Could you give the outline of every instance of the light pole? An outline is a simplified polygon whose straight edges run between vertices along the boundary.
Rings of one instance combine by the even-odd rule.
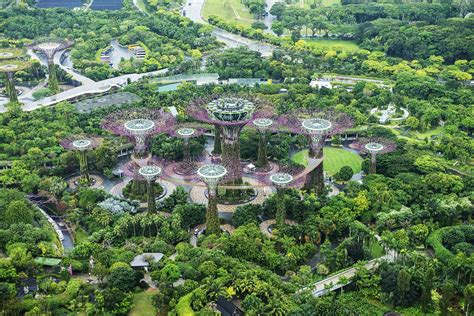
[[[206,165],[199,168],[197,172],[200,178],[207,184],[208,192],[208,206],[206,216],[206,231],[210,234],[220,234],[220,228],[218,216],[217,201],[217,187],[219,183],[227,173],[227,169],[223,166],[219,165]]]
[[[257,118],[252,123],[257,129],[259,133],[259,140],[257,160],[256,167],[266,170],[268,167],[267,149],[266,132],[273,123],[273,120],[266,118]]]
[[[153,165],[143,166],[143,167],[139,168],[138,173],[145,179],[147,183],[148,199],[148,211],[151,213],[155,213],[156,209],[155,204],[156,206],[155,195],[155,183],[156,179],[158,179],[162,172],[162,168]]]
[[[276,219],[276,224],[279,229],[283,227],[285,223],[285,217],[286,213],[284,201],[284,194],[286,189],[293,180],[293,178],[290,174],[286,173],[276,173],[270,176],[271,181],[277,190],[277,196]]]

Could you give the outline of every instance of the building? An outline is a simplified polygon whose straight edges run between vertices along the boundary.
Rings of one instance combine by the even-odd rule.
[[[133,260],[129,263],[132,268],[141,268],[145,269],[149,266],[149,262],[158,262],[162,259],[164,255],[161,253],[142,253],[142,254],[135,256]]]

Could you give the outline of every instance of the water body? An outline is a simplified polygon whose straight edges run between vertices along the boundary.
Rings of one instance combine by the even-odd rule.
[[[56,8],[54,7],[68,8],[70,9],[83,6],[82,5],[82,1],[80,0],[37,0],[37,2],[36,7],[41,8]]]
[[[94,10],[119,10],[123,7],[122,0],[93,0],[93,2],[90,8]]]

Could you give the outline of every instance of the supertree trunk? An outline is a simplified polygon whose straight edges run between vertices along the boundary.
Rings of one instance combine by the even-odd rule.
[[[239,139],[240,133],[242,126],[223,126],[222,131],[223,136],[222,141],[222,160],[232,178],[231,185],[240,185],[243,183],[242,178],[242,172],[240,162],[240,143]],[[236,197],[240,195],[242,191],[238,189],[226,189],[226,195]]]
[[[13,83],[13,75],[12,73],[8,73],[6,74],[5,89],[6,94],[8,97],[10,102],[18,102],[18,98],[17,93],[15,87]]]
[[[48,83],[48,87],[51,92],[56,94],[60,92],[59,90],[59,86],[57,77],[56,68],[53,61],[49,61],[48,64],[48,70],[49,76]]]
[[[276,216],[276,224],[279,229],[280,229],[284,226],[286,213],[284,201],[284,189],[282,188],[277,188],[277,195]]]
[[[215,133],[214,144],[214,148],[212,153],[215,155],[220,155],[222,152],[222,138],[221,136],[222,130],[221,126],[217,125],[215,125],[214,128]]]
[[[306,176],[306,179],[304,189],[308,191],[314,190],[316,194],[321,194],[324,189],[324,171],[323,160],[321,163]],[[321,159],[323,158],[323,147],[320,148],[318,152],[314,152],[317,150],[311,145],[308,154],[308,156],[312,158]]]
[[[184,139],[183,148],[183,161],[189,161],[191,157],[190,152],[189,139]]]
[[[88,169],[88,165],[87,160],[86,151],[79,151],[79,162],[81,178],[89,184],[90,182],[90,177]]]
[[[371,154],[371,158],[369,170],[369,174],[376,174],[376,156],[375,154]]]
[[[215,189],[213,190],[209,189],[208,192],[209,192],[208,197],[208,206],[206,216],[206,230],[207,234],[220,234],[220,228],[218,216],[217,201],[217,193]]]
[[[267,149],[266,136],[265,131],[261,131],[263,132],[259,132],[258,156],[258,157],[256,165],[258,168],[266,168],[268,165],[267,153]]]
[[[147,181],[148,200],[148,212],[151,213],[155,213],[156,211],[155,191],[155,181]]]

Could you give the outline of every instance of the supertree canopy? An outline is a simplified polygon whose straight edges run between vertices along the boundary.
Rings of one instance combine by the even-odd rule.
[[[18,58],[22,56],[23,54],[23,53],[21,49],[13,48],[1,48],[0,51],[0,60],[5,60]]]
[[[164,169],[163,166],[164,166],[163,162],[155,159],[149,160],[147,165],[143,166],[139,165],[133,161],[131,161],[123,166],[124,174],[128,176],[133,177],[135,182],[145,181],[147,185],[147,197],[148,211],[152,213],[156,212],[156,203],[155,184],[156,180],[158,180],[162,174]]]
[[[234,184],[242,183],[242,170],[240,164],[240,144],[239,140],[241,131],[244,126],[256,118],[264,117],[269,111],[262,111],[264,103],[260,100],[256,99],[245,99],[233,96],[220,97],[207,99],[200,99],[193,102],[188,108],[188,114],[199,121],[219,126],[221,130],[222,161],[228,172],[234,180]]]
[[[354,148],[362,152],[367,153],[371,155],[371,161],[369,171],[370,174],[376,174],[376,155],[392,152],[396,149],[396,144],[392,141],[387,139],[381,138],[361,138],[356,142],[352,144]]]
[[[62,146],[66,149],[78,152],[81,177],[81,182],[86,185],[91,184],[91,181],[88,169],[87,157],[86,153],[88,150],[92,150],[100,146],[102,142],[101,138],[95,136],[83,135],[74,135],[66,138],[60,141],[61,146]]]
[[[183,143],[183,161],[177,165],[174,171],[178,174],[187,175],[195,174],[197,170],[197,165],[191,157],[189,141],[191,138],[195,138],[203,135],[205,130],[203,128],[195,126],[188,124],[176,126],[176,128],[170,131],[170,135],[174,137],[182,138],[184,142]]]
[[[204,165],[198,169],[198,174],[202,181],[206,183],[208,188],[208,206],[206,214],[206,231],[210,234],[220,234],[220,229],[218,216],[217,203],[217,187],[220,181],[225,177],[227,173],[227,169],[223,166],[219,165]]]
[[[104,118],[102,125],[103,128],[115,134],[128,137],[135,142],[135,157],[142,158],[147,156],[147,150],[146,142],[148,137],[163,132],[168,132],[174,128],[176,122],[174,117],[169,113],[162,110],[148,109],[129,109],[112,113]]]
[[[30,63],[25,61],[17,60],[7,60],[9,61],[4,61],[0,63],[0,72],[5,74],[5,93],[8,97],[11,102],[18,102],[18,97],[13,81],[14,74],[19,71],[21,71],[29,67],[30,67]]]
[[[57,93],[59,92],[59,86],[55,69],[54,62],[54,57],[57,52],[68,48],[73,45],[73,42],[66,39],[52,38],[49,37],[40,39],[27,46],[29,48],[34,50],[39,51],[45,55],[47,59],[48,65],[48,71],[49,75],[48,82],[48,87],[52,92]]]
[[[347,114],[330,110],[300,110],[284,116],[279,119],[281,124],[291,132],[295,134],[302,134],[308,136],[309,146],[309,158],[323,158],[323,149],[325,141],[328,137],[341,133],[346,129],[353,126],[353,120]],[[305,187],[306,191],[315,189],[318,194],[324,190],[324,180],[323,163],[322,162],[311,172],[307,176]]]

